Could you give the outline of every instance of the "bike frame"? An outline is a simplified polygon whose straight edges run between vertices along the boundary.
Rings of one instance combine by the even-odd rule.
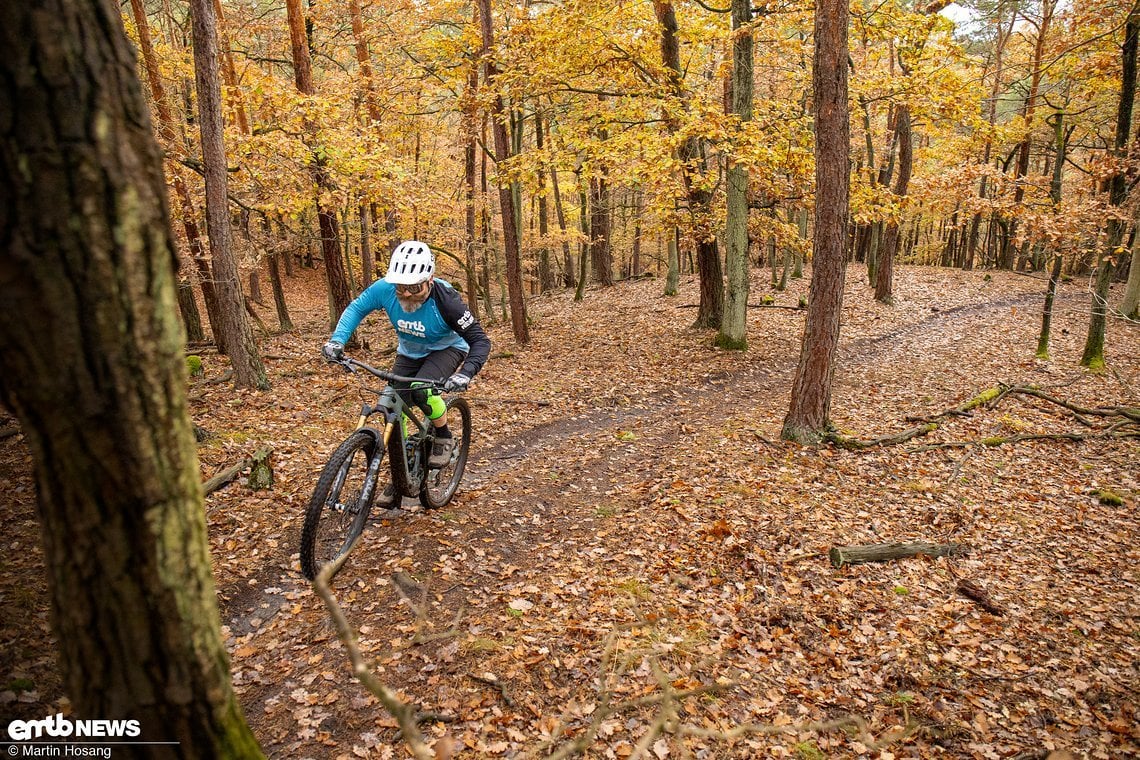
[[[426,464],[433,438],[430,422],[424,414],[423,419],[411,412],[411,406],[401,395],[415,390],[435,388],[436,384],[417,379],[398,376],[376,369],[356,360],[348,359],[346,366],[357,366],[384,380],[409,383],[412,388],[398,389],[389,385],[378,393],[376,404],[363,404],[357,428],[372,431],[378,443],[388,453],[392,482],[398,492],[409,498],[417,497],[427,475]],[[369,472],[366,496],[371,497],[376,481],[380,457],[374,457]],[[375,414],[382,414],[384,422],[382,431],[368,425],[368,418]],[[406,429],[409,424],[415,426],[415,431],[409,436]],[[417,439],[415,447],[408,447],[411,439]],[[393,435],[397,444],[393,446]]]

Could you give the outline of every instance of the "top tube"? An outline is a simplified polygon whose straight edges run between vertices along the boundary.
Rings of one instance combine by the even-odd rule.
[[[387,371],[379,369],[345,355],[341,362],[337,362],[349,372],[355,372],[354,367],[362,369],[379,378],[389,382],[398,382],[418,385],[421,388],[432,388],[438,390],[443,390],[444,384],[441,382],[397,375]]]

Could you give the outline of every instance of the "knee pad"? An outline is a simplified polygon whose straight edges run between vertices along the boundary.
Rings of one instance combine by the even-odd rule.
[[[446,412],[446,404],[440,395],[434,391],[427,394],[426,404],[428,408],[428,415],[429,419],[434,420],[438,419],[444,416]]]

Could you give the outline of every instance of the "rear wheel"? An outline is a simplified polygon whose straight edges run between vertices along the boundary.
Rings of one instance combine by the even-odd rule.
[[[323,567],[345,554],[362,532],[376,494],[376,477],[369,483],[369,473],[374,457],[383,457],[383,447],[378,445],[375,431],[365,429],[354,432],[334,451],[320,476],[306,511],[300,546],[301,569],[306,578],[313,580]]]
[[[428,470],[419,494],[421,504],[426,508],[440,508],[450,502],[458,487],[463,475],[468,455],[472,432],[471,411],[465,399],[453,398],[447,404],[450,417],[449,425],[456,440],[450,463],[443,468]],[[454,414],[458,412],[460,424],[456,426]]]

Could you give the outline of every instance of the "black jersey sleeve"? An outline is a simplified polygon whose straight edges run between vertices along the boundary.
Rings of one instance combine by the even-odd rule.
[[[439,311],[447,324],[469,344],[469,350],[460,371],[470,377],[474,377],[485,363],[490,353],[491,341],[477,319],[455,289],[437,281],[432,290],[432,298],[436,300]]]

